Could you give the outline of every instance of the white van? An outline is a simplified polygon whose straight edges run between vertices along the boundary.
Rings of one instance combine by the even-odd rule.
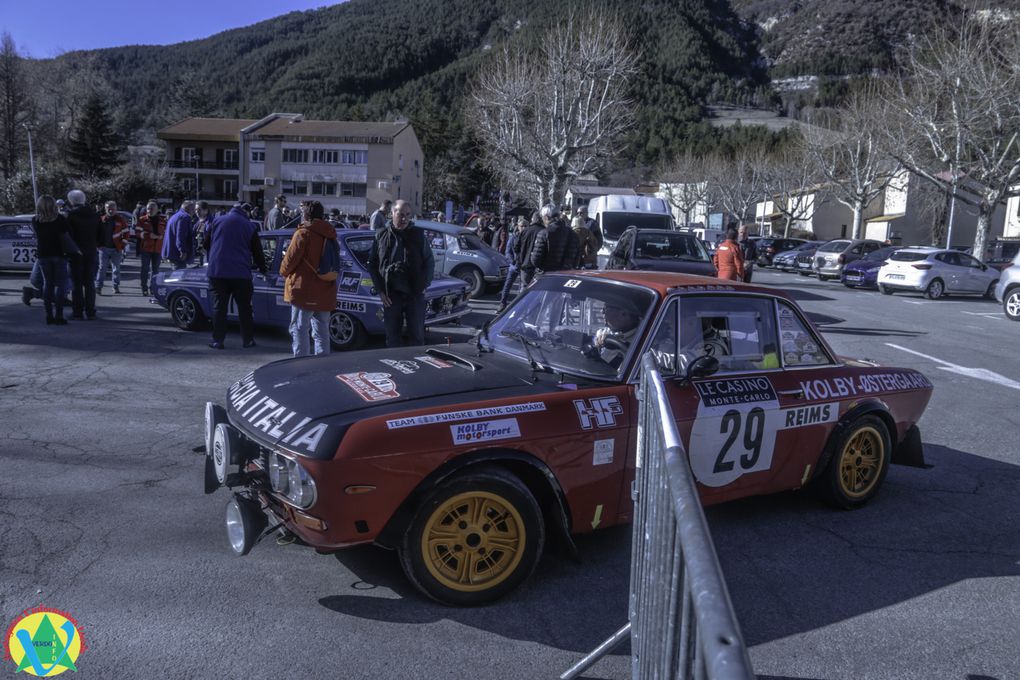
[[[665,199],[649,196],[610,194],[594,198],[588,204],[588,216],[593,219],[598,226],[603,238],[603,245],[598,254],[598,264],[600,269],[604,268],[620,237],[628,227],[635,226],[641,229],[675,229],[674,222],[670,208]]]

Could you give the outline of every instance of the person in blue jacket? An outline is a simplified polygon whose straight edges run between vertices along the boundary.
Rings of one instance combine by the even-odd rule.
[[[170,261],[174,269],[180,269],[191,263],[194,254],[193,249],[194,245],[193,226],[195,211],[195,202],[186,199],[175,214],[169,218],[162,247],[161,257]]]
[[[214,349],[224,349],[227,311],[231,297],[235,300],[244,348],[255,347],[252,304],[254,289],[251,275],[254,268],[264,275],[268,272],[257,229],[250,219],[251,207],[246,203],[236,205],[226,214],[216,218],[205,232],[203,246],[208,254],[208,283],[213,309],[213,337],[208,346]]]

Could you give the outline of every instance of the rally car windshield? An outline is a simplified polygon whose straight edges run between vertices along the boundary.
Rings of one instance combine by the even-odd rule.
[[[481,340],[483,346],[521,358],[551,371],[600,379],[620,379],[639,343],[655,299],[654,293],[646,289],[598,279],[545,276],[529,288],[507,313],[492,323]]]

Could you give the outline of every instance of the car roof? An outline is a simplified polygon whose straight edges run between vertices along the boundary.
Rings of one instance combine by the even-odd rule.
[[[632,229],[642,235],[670,235],[675,234],[697,239],[697,235],[687,231],[664,229],[647,229],[634,226],[628,227],[628,231]]]
[[[792,299],[783,291],[764,286],[684,273],[641,270],[610,270],[608,271],[581,271],[549,273],[543,276],[563,276],[568,278],[587,277],[634,284],[651,289],[663,296],[677,289],[688,288],[695,290],[703,290],[707,287],[716,290],[734,290],[742,292],[764,294],[788,300]]]
[[[945,252],[949,252],[948,249],[930,246],[908,246],[899,248],[896,252],[905,251],[929,253],[929,254]]]
[[[432,230],[452,235],[459,235],[465,233],[475,234],[473,230],[454,224],[439,222],[428,220],[412,220],[415,226],[428,228]]]

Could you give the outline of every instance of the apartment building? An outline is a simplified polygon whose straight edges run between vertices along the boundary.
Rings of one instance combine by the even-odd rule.
[[[215,205],[245,200],[268,211],[277,195],[287,195],[293,205],[305,197],[321,201],[327,211],[334,208],[353,216],[370,214],[386,200],[406,199],[416,214],[421,210],[424,162],[423,153],[412,126],[407,122],[306,121],[301,114],[275,113],[259,120],[190,118],[162,130],[157,134],[167,145],[167,155],[188,195],[197,195]]]

